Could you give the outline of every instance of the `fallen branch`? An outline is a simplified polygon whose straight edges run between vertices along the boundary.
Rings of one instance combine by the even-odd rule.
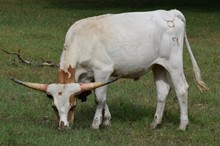
[[[14,55],[18,57],[18,58],[21,62],[22,63],[33,66],[39,66],[37,67],[42,66],[47,66],[54,67],[58,67],[58,64],[55,63],[51,61],[46,61],[42,58],[41,57],[42,63],[33,63],[30,61],[23,59],[20,54],[20,50],[19,48],[18,53],[12,52],[10,52],[1,48],[0,49],[7,54],[12,55]]]

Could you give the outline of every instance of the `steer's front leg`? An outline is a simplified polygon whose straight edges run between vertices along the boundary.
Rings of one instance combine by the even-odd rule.
[[[105,103],[103,117],[104,115],[103,120],[103,124],[102,122],[103,126],[110,126],[111,122],[110,124],[111,116],[107,103]]]
[[[100,125],[103,123],[104,126],[106,126],[110,125],[111,114],[110,114],[107,103],[106,102],[107,90],[107,86],[102,86],[104,87],[97,88],[95,89],[96,101],[96,110],[92,125],[90,126],[94,129],[99,129]],[[96,82],[104,82],[108,81],[111,74],[111,72],[109,71],[104,71],[102,72],[96,72],[94,77]]]
[[[90,126],[94,129],[99,129],[99,127],[102,123],[103,118],[103,114],[105,115],[104,111],[106,103],[106,97],[107,87],[100,87],[102,88],[98,88],[95,90],[96,98],[96,110],[92,125]],[[110,113],[109,114],[110,116]]]

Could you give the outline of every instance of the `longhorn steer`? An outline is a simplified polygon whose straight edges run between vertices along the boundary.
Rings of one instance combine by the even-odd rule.
[[[109,14],[83,19],[77,22],[71,26],[66,35],[63,52],[61,56],[58,76],[59,84],[50,85],[48,91],[53,97],[54,108],[57,114],[59,121],[59,128],[69,127],[73,121],[74,117],[74,107],[76,104],[76,95],[72,93],[78,92],[80,88],[78,84],[73,87],[73,82],[89,82],[93,81],[100,82],[106,82],[112,76],[123,76],[127,78],[137,79],[150,70],[153,70],[154,79],[156,84],[157,94],[157,106],[155,116],[153,121],[150,127],[155,128],[161,123],[165,105],[166,99],[170,90],[170,84],[168,80],[171,80],[179,102],[180,108],[180,122],[179,129],[184,131],[189,123],[188,116],[187,100],[188,92],[188,85],[186,81],[183,69],[183,61],[182,56],[184,39],[186,44],[194,70],[196,82],[199,88],[202,90],[206,89],[206,84],[201,80],[200,70],[193,56],[187,37],[185,29],[185,18],[181,12],[177,10],[166,11],[162,10],[147,12],[139,12],[116,14]],[[91,128],[98,129],[101,124],[106,125],[110,124],[111,115],[106,101],[107,87],[105,86],[95,89],[96,101],[96,111]],[[88,95],[88,91],[82,95],[78,95],[85,100],[84,96]]]

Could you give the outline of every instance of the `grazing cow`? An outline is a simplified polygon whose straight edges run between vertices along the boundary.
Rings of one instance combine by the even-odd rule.
[[[180,106],[180,122],[179,129],[184,131],[189,123],[188,116],[187,98],[188,94],[188,86],[183,69],[183,57],[182,59],[184,39],[192,63],[195,76],[196,83],[201,90],[205,90],[207,88],[205,84],[201,79],[200,70],[195,60],[188,41],[185,28],[185,18],[181,12],[177,10],[172,10],[168,11],[162,10],[148,12],[139,12],[116,14],[109,14],[83,19],[73,24],[68,31],[66,35],[64,46],[60,61],[58,74],[59,84],[54,84],[47,86],[47,91],[44,85],[37,85],[37,87],[30,87],[45,91],[52,96],[53,101],[53,105],[59,121],[59,128],[70,127],[74,119],[74,108],[76,104],[76,96],[86,101],[86,97],[90,92],[91,88],[81,91],[85,87],[80,88],[79,84],[72,84],[78,82],[88,83],[92,81],[99,82],[107,82],[110,76],[122,76],[125,78],[137,79],[152,69],[157,91],[157,106],[155,116],[153,121],[150,127],[155,128],[161,123],[165,105],[166,99],[170,90],[170,79],[172,83]],[[96,111],[91,128],[98,129],[101,124],[108,126],[110,123],[111,115],[108,106],[106,102],[107,86],[103,86],[95,89],[96,101]]]

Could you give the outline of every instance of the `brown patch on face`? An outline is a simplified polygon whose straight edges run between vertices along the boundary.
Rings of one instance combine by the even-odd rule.
[[[74,119],[74,111],[76,104],[76,97],[72,95],[71,97],[70,95],[69,102],[71,107],[68,113],[68,115],[67,119],[70,125],[71,126],[72,126]]]
[[[60,117],[57,109],[55,105],[52,106],[55,112],[56,116],[56,121],[59,128],[59,123]]]
[[[70,127],[73,125],[74,119],[74,106],[73,109],[72,107],[68,113],[67,119]]]
[[[71,95],[73,96],[70,96],[69,101],[70,106],[75,106],[75,96]]]

